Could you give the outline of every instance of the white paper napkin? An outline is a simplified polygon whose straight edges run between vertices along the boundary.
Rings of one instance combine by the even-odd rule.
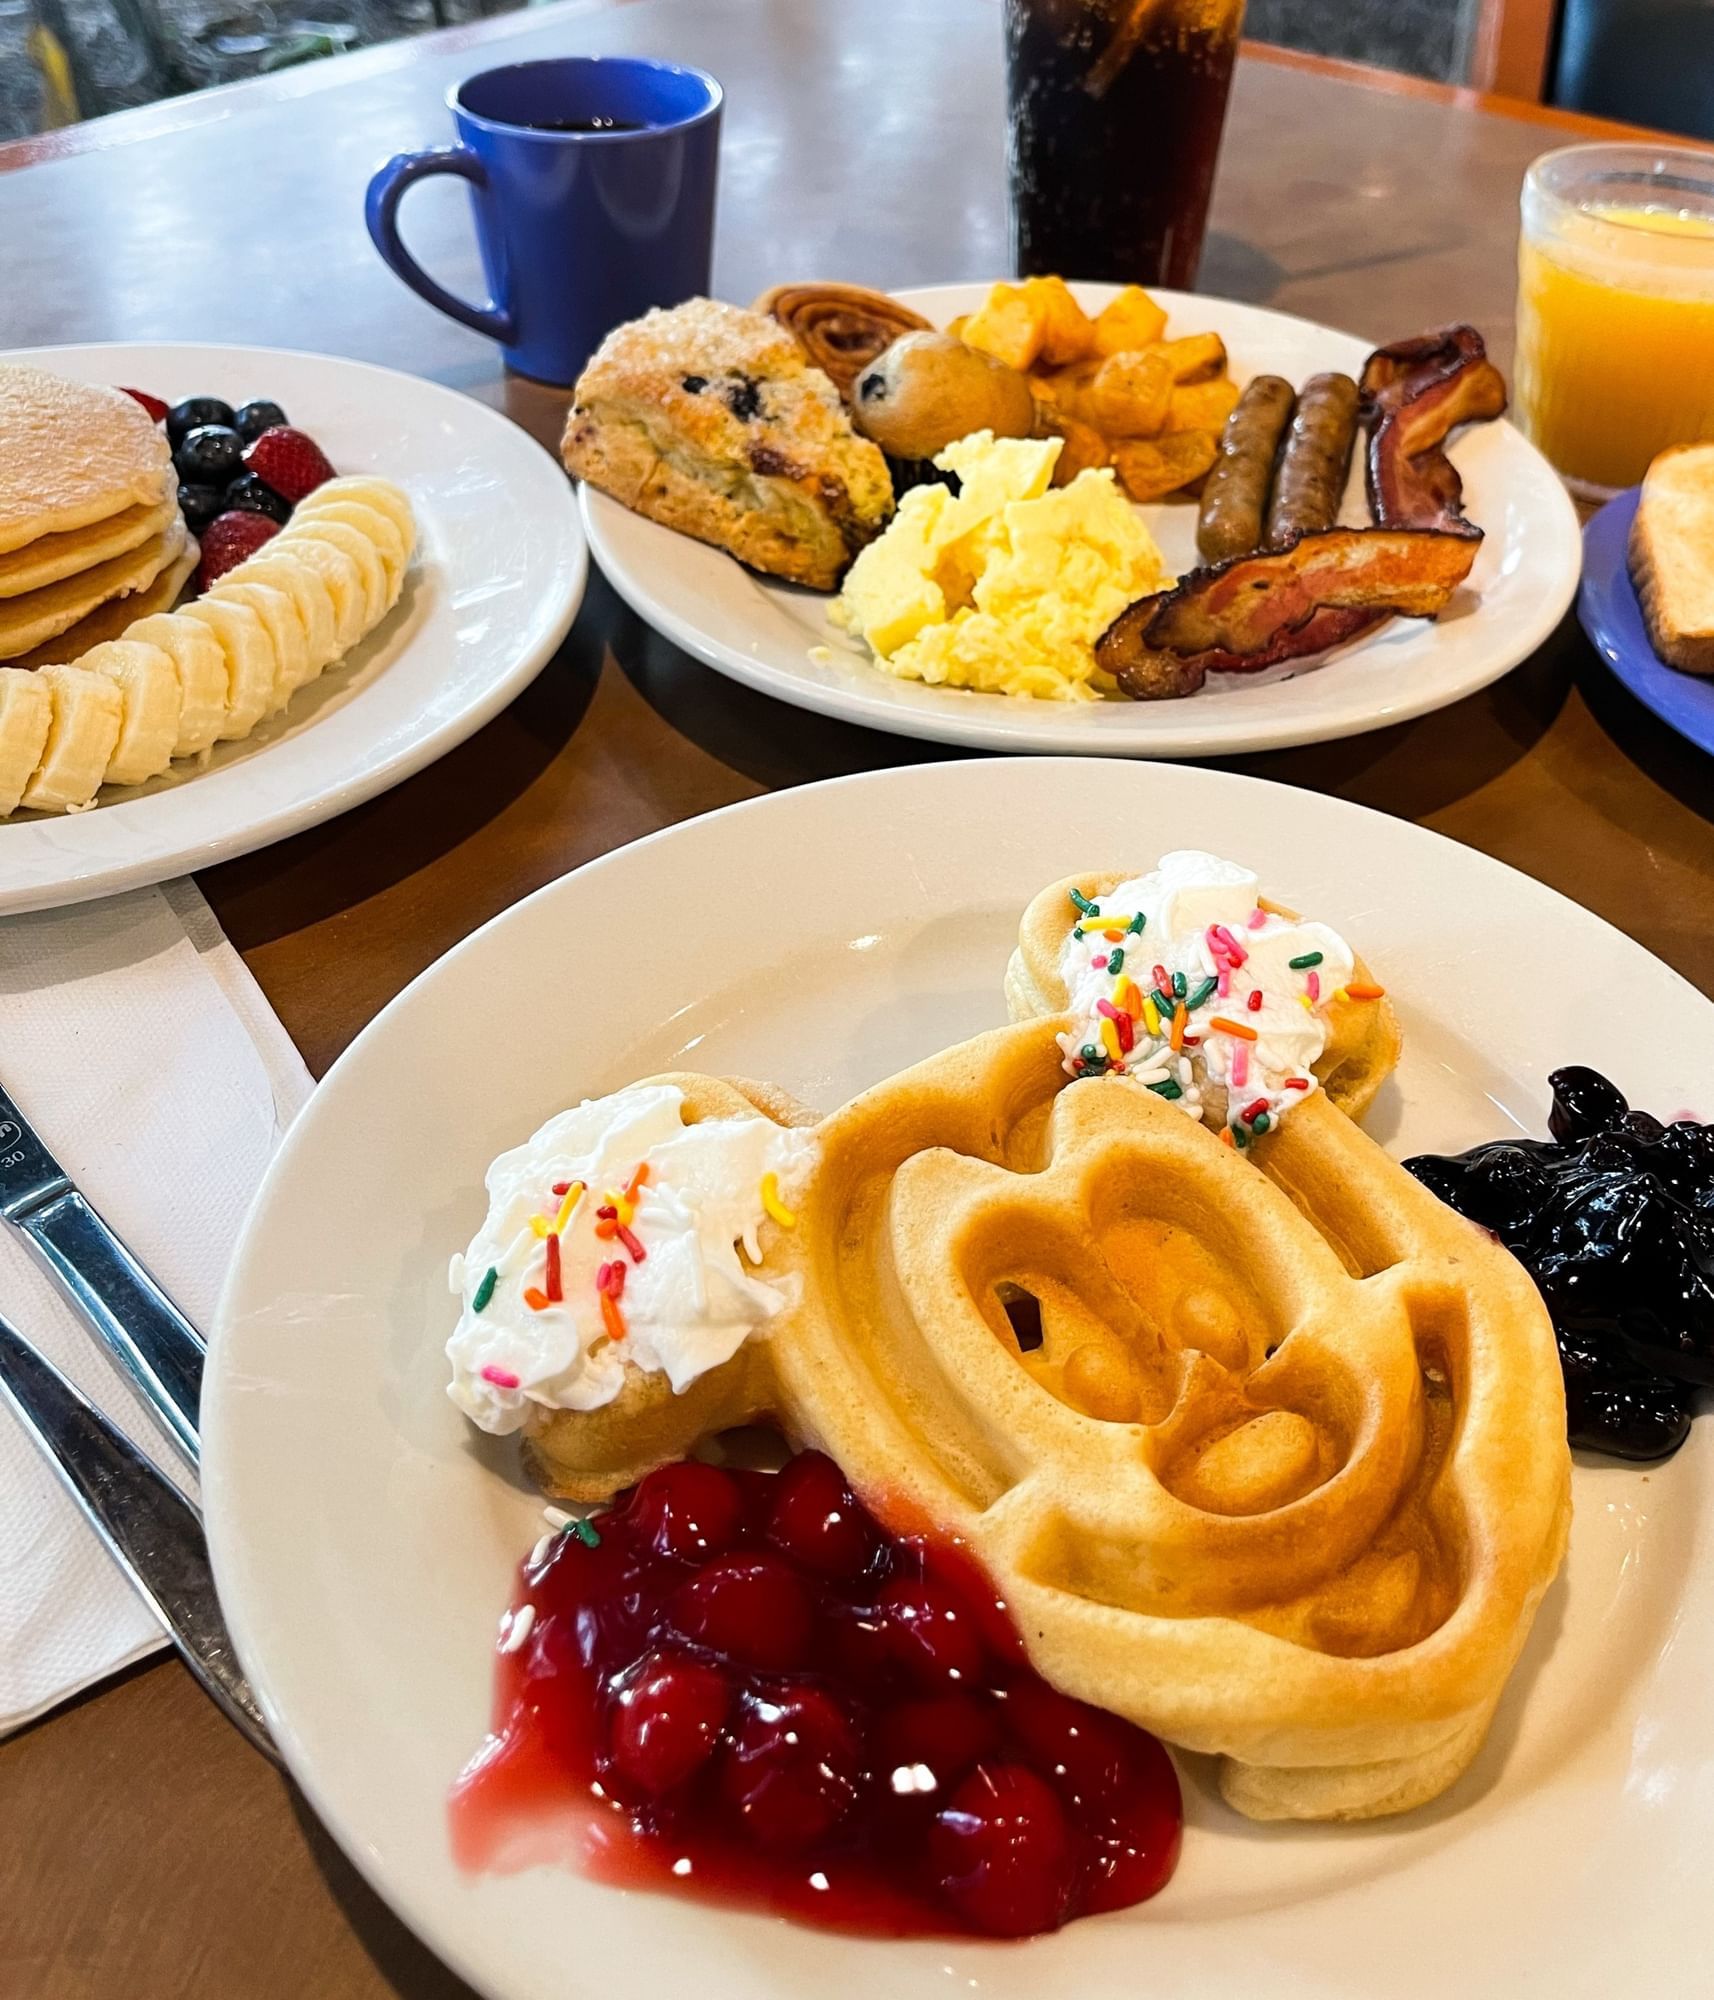
[[[276,1143],[312,1088],[305,1065],[194,885],[185,880],[65,910],[0,920],[0,1079],[65,1169],[198,1326],[207,1327],[240,1222]],[[134,1595],[9,1409],[0,1406],[0,1736],[165,1642],[158,1624]],[[69,1309],[15,1231],[0,1223],[0,1310],[194,1497],[187,1470],[159,1437],[135,1393]]]

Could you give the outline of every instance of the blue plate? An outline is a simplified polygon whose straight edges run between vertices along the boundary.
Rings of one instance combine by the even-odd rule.
[[[1641,489],[1632,489],[1618,495],[1593,516],[1583,531],[1584,561],[1577,603],[1578,617],[1590,641],[1618,680],[1657,716],[1698,747],[1714,754],[1714,678],[1689,674],[1665,664],[1654,651],[1627,566],[1627,544]]]

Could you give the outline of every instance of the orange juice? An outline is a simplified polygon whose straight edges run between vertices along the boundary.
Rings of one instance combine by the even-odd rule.
[[[1653,456],[1669,445],[1714,438],[1714,156],[1606,146],[1572,148],[1536,163],[1526,184],[1519,267],[1515,404],[1520,425],[1573,487],[1593,497],[1638,483]],[[1653,173],[1589,172],[1591,155],[1643,154]],[[1542,170],[1574,162],[1581,185],[1552,184]],[[1691,162],[1690,174],[1659,172],[1663,162]]]

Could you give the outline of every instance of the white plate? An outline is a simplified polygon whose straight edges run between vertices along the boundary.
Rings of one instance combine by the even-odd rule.
[[[347,1852],[407,1921],[484,1993],[505,1999],[936,2000],[971,1989],[1007,2000],[1263,1995],[1345,2000],[1682,1993],[1706,1949],[1706,1857],[1714,1840],[1713,1565],[1706,1543],[1714,1419],[1664,1468],[1580,1467],[1569,1573],[1551,1591],[1479,1762],[1447,1798],[1402,1822],[1274,1829],[1240,1821],[1187,1769],[1188,1836],[1178,1877],[1156,1902],[1026,1945],[855,1942],[763,1917],[602,1887],[554,1869],[467,1879],[451,1863],[444,1820],[445,1790],[488,1722],[496,1620],[541,1519],[510,1442],[477,1437],[445,1398],[446,1266],[483,1216],[485,1166],[565,1103],[676,1066],[769,1077],[823,1107],[946,1043],[1004,1020],[1000,978],[1027,898],[1075,868],[1150,865],[1163,839],[1252,858],[1279,899],[1340,926],[1387,980],[1405,1026],[1406,1054],[1370,1125],[1395,1155],[1543,1127],[1548,1069],[1571,1059],[1605,1062],[1646,1107],[1714,1111],[1714,1009],[1684,981],[1615,930],[1547,889],[1435,834],[1325,797],[1204,770],[1066,759],[912,767],[781,793],[671,829],[550,885],[458,946],[386,1009],[333,1069],[287,1138],[258,1197],[217,1317],[204,1396],[204,1494],[217,1577],[233,1634],[293,1773]],[[672,950],[642,952],[634,913],[673,911]],[[1647,1033],[1615,1036],[1614,998]]]
[[[87,344],[0,353],[0,361],[29,361],[75,379],[140,387],[171,401],[204,392],[238,403],[261,395],[275,401],[317,440],[340,473],[378,472],[405,487],[417,515],[419,546],[400,603],[368,639],[243,742],[218,745],[205,770],[186,760],[143,787],[104,789],[95,810],[69,816],[24,815],[0,822],[0,915],[78,902],[211,865],[317,824],[402,781],[460,743],[501,710],[552,657],[581,603],[588,563],[584,538],[562,469],[526,433],[488,408],[432,382],[362,363],[306,353],[225,346]]]
[[[1312,667],[1212,676],[1199,694],[1178,701],[1066,703],[939,688],[898,679],[872,666],[867,648],[826,623],[827,596],[758,576],[725,554],[634,514],[585,485],[579,501],[597,565],[636,613],[690,654],[749,686],[805,708],[903,735],[986,748],[1174,758],[1231,754],[1329,740],[1423,715],[1478,691],[1520,663],[1552,632],[1572,600],[1580,568],[1576,513],[1558,477],[1512,425],[1502,421],[1463,431],[1450,452],[1465,481],[1466,510],[1487,532],[1467,587],[1437,622],[1397,620]],[[1372,343],[1291,316],[1225,300],[1162,290],[1154,294],[1170,311],[1169,334],[1213,330],[1225,339],[1235,381],[1272,371],[1299,383],[1320,370],[1359,375]],[[1196,566],[1194,503],[1175,501],[1140,508],[1174,574]],[[897,295],[939,326],[979,305],[988,287],[952,284]],[[1366,522],[1359,452],[1353,466],[1344,519]],[[1096,311],[1116,287],[1083,283],[1072,287],[1087,310]]]

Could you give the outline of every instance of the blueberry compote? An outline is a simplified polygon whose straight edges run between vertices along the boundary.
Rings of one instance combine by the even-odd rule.
[[[828,1457],[806,1451],[774,1475],[681,1462],[656,1471],[583,1528],[563,1531],[527,1563],[506,1630],[528,1636],[501,1656],[495,1730],[454,1791],[456,1851],[466,1867],[512,1866],[570,1850],[598,1878],[753,1905],[845,1930],[892,1936],[957,1933],[1021,1936],[1152,1897],[1172,1875],[1181,1841],[1180,1793],[1170,1758],[1153,1736],[1052,1690],[1028,1668],[1017,1633],[979,1567],[955,1545],[887,1534],[856,1500]],[[547,1843],[529,1833],[552,1821],[558,1832]]]
[[[1570,1440],[1579,1445],[1633,1459],[1659,1459],[1678,1449],[1689,1431],[1695,1385],[1714,1384],[1714,1127],[1685,1118],[1669,1124],[1631,1108],[1614,1085],[1589,1068],[1567,1067],[1552,1073],[1551,1141],[1500,1140],[1454,1157],[1422,1156],[1404,1164],[1444,1202],[1493,1231],[1532,1273],[1552,1317],[1565,1375]]]

